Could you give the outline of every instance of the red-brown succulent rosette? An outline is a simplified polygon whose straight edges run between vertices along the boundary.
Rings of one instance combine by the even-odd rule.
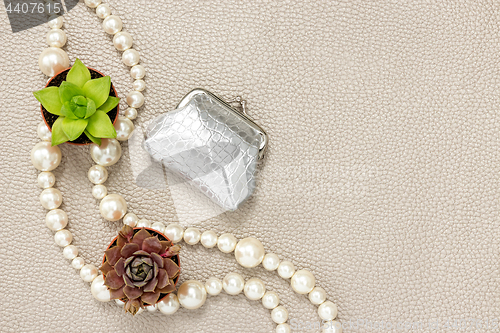
[[[149,305],[153,305],[170,293],[176,290],[176,284],[179,278],[179,245],[175,245],[164,235],[152,229],[140,228],[135,228],[125,225],[117,237],[106,250],[102,267],[100,269],[105,277],[105,284],[110,291],[111,299],[119,299],[125,302],[124,310],[135,315],[139,309]]]

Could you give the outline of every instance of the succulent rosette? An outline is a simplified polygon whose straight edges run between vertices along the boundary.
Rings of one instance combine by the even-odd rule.
[[[135,315],[140,308],[157,303],[162,295],[166,295],[176,290],[176,284],[180,270],[178,254],[180,249],[180,245],[175,245],[161,234],[157,232],[154,236],[144,228],[133,229],[125,224],[116,239],[105,253],[105,261],[100,269],[105,277],[105,284],[110,291],[111,299],[119,299],[125,302],[124,310]],[[158,235],[160,235],[163,240],[158,239]]]

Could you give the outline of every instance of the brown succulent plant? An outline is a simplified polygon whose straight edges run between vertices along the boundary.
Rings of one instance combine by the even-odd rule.
[[[180,270],[178,254],[180,249],[180,245],[175,245],[160,233],[152,231],[158,235],[153,236],[146,228],[138,228],[134,229],[129,226],[125,225],[116,239],[105,253],[105,261],[100,269],[106,278],[104,283],[110,291],[111,299],[119,299],[125,302],[124,310],[135,315],[140,308],[157,303],[161,297],[175,291]],[[163,240],[158,239],[160,234]]]

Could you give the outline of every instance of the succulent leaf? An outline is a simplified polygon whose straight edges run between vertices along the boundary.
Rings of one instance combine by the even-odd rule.
[[[163,268],[163,258],[157,253],[153,253],[155,252],[151,253],[151,257],[157,265],[159,268]]]
[[[124,307],[126,311],[127,311],[134,315],[137,313],[142,306],[140,301],[136,299],[132,299],[132,300],[127,301]]]
[[[139,250],[139,246],[137,244],[133,243],[129,243],[124,245],[121,251],[121,255],[123,258],[127,258],[129,257],[135,252]]]
[[[131,242],[130,241],[134,235],[134,229],[131,227],[127,225],[124,225],[121,230],[120,229],[119,235],[123,237],[129,242]]]
[[[76,96],[80,96],[84,95],[84,93],[82,89],[74,84],[67,81],[63,81],[59,87],[58,92],[59,90],[59,95],[61,102],[62,103],[69,102],[73,99],[72,98]]]
[[[87,99],[86,108],[86,112],[84,118],[86,119],[94,115],[97,110],[95,106],[95,102],[91,99]]]
[[[165,286],[166,287],[159,289],[158,287],[157,290],[161,293],[170,293],[176,290],[175,284],[174,284],[173,280],[170,279],[169,282],[169,284]]]
[[[78,119],[76,120],[65,117],[65,118],[62,122],[63,131],[69,139],[71,141],[76,140],[84,131],[87,126],[88,120],[84,119]]]
[[[125,274],[125,268],[124,263],[125,261],[123,257],[119,259],[114,266],[114,269],[119,276],[123,276],[121,275]]]
[[[127,286],[124,287],[124,293],[130,301],[131,300],[135,299],[139,297],[143,294],[143,292],[141,289],[132,287],[131,287],[127,285]]]
[[[66,80],[71,83],[72,83],[81,88],[83,88],[84,84],[91,79],[91,75],[90,72],[86,66],[78,59],[77,58],[74,64],[68,73],[67,76]]]
[[[100,267],[100,271],[105,275],[109,274],[107,273],[113,270],[116,270],[116,264],[114,269],[107,261]]]
[[[142,250],[143,250],[149,253],[158,253],[161,249],[161,244],[157,236],[153,236],[155,237],[151,237],[144,239],[142,246]]]
[[[43,106],[49,113],[56,115],[62,115],[60,111],[62,106],[62,104],[59,95],[59,88],[51,86],[38,91],[33,92],[35,97]]]
[[[169,281],[169,278],[167,272],[163,269],[159,269],[157,277],[158,282],[157,287],[157,288],[161,289],[168,285]]]
[[[122,287],[125,283],[123,278],[118,275],[114,270],[112,270],[106,275],[105,280],[105,285],[112,289],[118,289]]]
[[[110,265],[114,266],[116,263],[121,257],[120,253],[121,249],[121,248],[115,246],[105,251],[106,260],[107,260]]]
[[[98,108],[99,110],[104,112],[106,113],[114,109],[119,103],[120,99],[116,97],[112,96],[108,96],[107,100]]]
[[[164,255],[168,247],[172,246],[172,242],[170,241],[160,241],[161,245],[162,246],[160,251],[159,252],[160,255]]]
[[[108,98],[110,90],[111,81],[109,76],[99,78],[90,80],[85,83],[82,89],[83,89],[84,94],[82,93],[81,95],[85,95],[86,97],[92,99],[95,103],[97,109],[106,102]]]
[[[148,293],[144,293],[141,298],[142,301],[148,304],[154,304],[157,302],[160,295],[160,293],[159,292],[155,293],[151,292],[146,292]]]
[[[179,266],[172,260],[168,258],[164,258],[164,269],[166,270],[167,274],[170,279],[174,278],[178,275],[179,271]]]
[[[122,286],[122,287],[116,290],[110,289],[110,293],[111,299],[121,299],[125,297],[126,297],[123,291],[123,290],[125,286]]]
[[[142,248],[142,244],[144,240],[145,239],[151,237],[151,234],[144,228],[141,229],[141,230],[134,235],[131,241],[133,243],[134,243],[138,244],[140,248]]]
[[[83,97],[85,96],[78,95],[80,96],[74,96],[70,102],[75,104],[75,106],[87,106],[87,98]]]
[[[99,146],[101,145],[101,139],[99,138],[97,138],[93,136],[86,130],[84,132],[85,134],[91,141]]]
[[[117,134],[115,129],[108,116],[104,112],[100,111],[96,111],[89,119],[87,127],[87,131],[95,137],[104,138],[115,138]]]
[[[152,279],[144,286],[143,291],[146,292],[154,292],[156,287],[158,283],[158,279]]]
[[[69,139],[64,132],[62,125],[63,120],[64,121],[65,117],[59,117],[54,123],[52,126],[52,134],[51,145],[54,146],[58,145],[65,142],[69,141]]]
[[[129,273],[127,273],[123,275],[123,278],[127,286],[134,288],[135,288],[134,282],[127,274]]]
[[[60,112],[62,116],[63,116],[70,119],[75,119],[73,120],[80,119],[74,114],[73,109],[71,103],[72,102],[65,102],[61,108]]]
[[[87,109],[87,107],[77,106],[73,111],[73,112],[78,118],[79,119],[83,119],[85,116]]]

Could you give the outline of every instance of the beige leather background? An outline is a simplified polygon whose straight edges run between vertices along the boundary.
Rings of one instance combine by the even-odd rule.
[[[147,70],[146,104],[140,111],[137,125],[170,110],[190,89],[201,86],[227,99],[241,94],[248,101],[250,112],[269,133],[271,140],[264,167],[260,173],[257,192],[238,212],[228,213],[195,225],[200,228],[233,233],[239,238],[256,235],[267,249],[313,272],[331,300],[338,304],[340,321],[423,323],[420,329],[345,328],[344,332],[455,332],[453,320],[467,324],[467,331],[490,332],[485,322],[500,319],[499,241],[500,107],[500,9],[497,1],[292,1],[182,0],[156,1],[109,0],[114,12],[123,18],[125,29],[131,33]],[[12,34],[2,7],[0,43],[1,99],[0,197],[2,223],[0,249],[1,332],[273,332],[274,325],[261,303],[223,294],[209,299],[203,308],[195,311],[181,309],[173,316],[145,313],[133,319],[113,303],[96,302],[86,284],[62,255],[44,221],[45,212],[38,200],[37,172],[32,166],[28,154],[38,140],[35,127],[41,120],[38,103],[30,93],[43,87],[47,78],[38,70],[37,59],[45,44],[46,25]],[[63,162],[55,172],[76,245],[87,262],[99,264],[106,246],[122,224],[102,221],[86,175],[91,163],[87,148],[62,145]],[[78,56],[85,64],[111,75],[121,98],[131,89],[131,79],[94,12],[81,3],[65,17],[64,28],[68,36],[67,51],[72,62]],[[260,267],[252,270],[239,268],[233,256],[199,246],[185,248],[182,255],[182,279],[220,277],[233,270],[264,279],[269,289],[278,291],[292,318],[303,322],[320,320],[306,297],[294,294],[286,281]],[[123,159],[109,170],[108,191],[122,194],[135,214],[153,221],[175,222],[177,218],[168,192],[142,189],[133,184],[126,145]],[[483,328],[478,330],[472,320],[482,320]],[[438,322],[438,331],[427,326]]]

